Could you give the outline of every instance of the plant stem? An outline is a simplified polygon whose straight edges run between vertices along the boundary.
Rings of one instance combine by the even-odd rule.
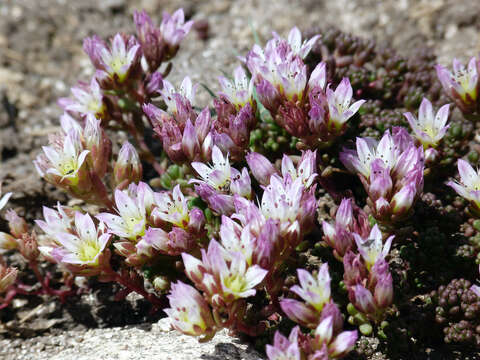
[[[141,295],[152,304],[155,309],[163,309],[168,305],[165,298],[159,298],[154,294],[149,292],[142,286],[123,274],[119,274],[111,269],[105,271],[106,275],[109,275],[111,280],[116,282],[123,286],[132,292],[135,292]]]

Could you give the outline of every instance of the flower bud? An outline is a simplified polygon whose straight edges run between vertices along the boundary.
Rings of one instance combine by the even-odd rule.
[[[95,118],[93,115],[89,114],[86,120],[84,132],[85,146],[90,152],[90,156],[95,173],[99,178],[103,178],[107,170],[107,168],[111,151],[111,142],[104,131],[101,126],[101,121]]]
[[[337,334],[342,330],[344,321],[341,313],[337,305],[332,301],[331,301],[325,305],[322,311],[320,319],[320,322],[329,317],[333,318],[332,319],[333,334]]]
[[[138,154],[134,147],[128,142],[125,142],[119,152],[116,164],[115,165],[113,174],[114,176],[114,181],[117,186],[124,182],[131,183],[137,183],[141,180],[142,176],[142,165]]]
[[[425,156],[424,154],[425,160],[425,164],[428,165],[433,165],[438,159],[438,157],[439,155],[437,150],[433,148],[429,148],[425,150]]]
[[[136,245],[129,241],[118,241],[113,243],[114,246],[117,252],[121,255],[125,257],[129,257],[131,255],[136,253],[137,251],[135,246]]]
[[[18,249],[24,258],[30,261],[38,259],[39,254],[37,238],[35,232],[33,232],[30,234],[24,232],[18,242]]]
[[[356,285],[349,289],[349,298],[357,310],[365,314],[370,314],[376,312],[376,307],[373,296],[370,291],[361,285]]]
[[[354,348],[356,342],[358,337],[357,331],[344,331],[337,336],[335,340],[331,343],[329,348],[330,352],[330,356],[333,358],[339,358],[343,357]]]
[[[148,80],[145,90],[148,95],[153,95],[163,88],[163,79],[161,73],[157,72],[156,72],[147,78]]]
[[[283,311],[290,319],[303,326],[310,328],[314,328],[317,326],[319,318],[319,314],[313,307],[306,304],[300,301],[292,299],[285,299],[280,302],[280,305]]]
[[[4,232],[0,232],[0,253],[4,252],[5,251],[12,250],[17,248],[17,242],[15,238],[9,234]]]
[[[8,267],[0,261],[0,293],[2,293],[6,292],[11,285],[15,282],[17,277],[18,271],[17,269],[12,267]]]
[[[407,213],[410,209],[412,205],[415,198],[416,192],[416,187],[412,185],[407,185],[394,195],[391,202],[392,206],[392,210],[395,215],[401,216]]]
[[[173,327],[185,334],[195,336],[205,335],[206,336],[212,336],[215,332],[215,324],[212,315],[211,310],[206,302],[199,292],[194,288],[179,281],[172,284],[170,296],[168,296],[170,307],[164,310],[171,319]]]
[[[230,190],[232,194],[236,194],[246,198],[250,199],[252,195],[251,180],[247,169],[243,167],[241,174],[236,174],[234,173],[232,177],[232,181],[230,185]]]
[[[163,276],[157,276],[153,279],[152,283],[155,289],[156,290],[160,292],[168,290],[170,287],[170,282],[167,277]]]
[[[28,226],[26,222],[23,218],[19,217],[17,213],[13,210],[8,210],[5,216],[6,220],[7,219],[11,234],[16,238],[21,238],[24,233],[28,232]]]
[[[205,222],[205,217],[203,211],[198,208],[194,207],[189,213],[189,219],[188,230],[193,232],[195,233],[199,233],[203,230]]]
[[[378,279],[374,292],[374,296],[377,306],[381,308],[385,308],[391,305],[393,301],[393,282],[391,274],[388,273]]]
[[[12,194],[13,193],[9,192],[0,197],[0,210],[5,206]],[[1,183],[0,185],[0,196],[1,194]]]

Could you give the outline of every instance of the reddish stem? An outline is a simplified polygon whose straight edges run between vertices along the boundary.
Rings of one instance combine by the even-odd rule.
[[[29,266],[34,273],[37,280],[42,286],[42,290],[34,295],[45,294],[58,297],[62,304],[66,303],[66,298],[70,296],[74,295],[79,292],[71,287],[73,287],[73,281],[71,281],[67,284],[68,288],[63,290],[50,288],[50,284],[51,274],[49,273],[44,277],[41,273],[38,267],[38,261],[34,260],[29,261]],[[29,295],[33,295],[33,293],[28,293]]]

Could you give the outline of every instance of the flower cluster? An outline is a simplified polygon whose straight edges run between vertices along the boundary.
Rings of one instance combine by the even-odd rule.
[[[214,105],[217,115],[216,121],[214,122],[213,137],[213,142],[224,151],[230,153],[233,160],[243,160],[249,145],[250,135],[251,131],[255,128],[257,120],[255,115],[256,109],[256,103],[253,97],[253,78],[249,81],[246,73],[242,66],[235,68],[233,81],[224,77],[220,77],[221,92],[219,94],[218,98],[214,99]]]
[[[343,325],[343,319],[339,309],[331,299],[330,280],[327,263],[319,267],[317,278],[313,277],[310,273],[302,269],[297,270],[300,286],[294,285],[290,290],[300,297],[304,302],[292,299],[285,299],[280,302],[282,309],[289,318],[303,326],[314,329],[313,338],[301,333],[298,326],[293,329],[288,340],[278,332],[275,335],[273,346],[267,345],[267,354],[270,360],[279,360],[285,358],[301,360],[306,356],[310,359],[333,359],[342,357],[352,349],[357,338],[357,331],[349,331],[341,332]]]
[[[212,209],[222,201],[217,198],[232,200],[234,214],[222,215],[218,241],[211,239],[207,250],[201,248],[201,260],[190,254],[182,253],[186,275],[203,294],[195,295],[196,307],[205,309],[204,299],[210,307],[208,311],[201,311],[202,316],[196,316],[191,319],[186,317],[184,302],[173,289],[170,298],[170,312],[175,327],[188,334],[193,334],[190,329],[203,329],[197,335],[212,336],[215,329],[234,326],[246,329],[243,316],[246,310],[245,298],[252,296],[256,293],[256,288],[264,281],[268,292],[273,295],[278,288],[277,269],[311,228],[313,224],[316,202],[314,195],[315,186],[312,186],[314,175],[315,154],[311,152],[305,155],[303,161],[296,169],[291,161],[284,160],[284,178],[276,173],[271,175],[269,185],[265,187],[263,196],[258,207],[249,199],[250,191],[250,179],[246,170],[242,171],[242,176],[248,177],[249,193],[233,190],[233,195],[223,195],[217,192],[224,190],[227,183],[231,190],[236,188],[235,179],[231,175],[232,168],[216,146],[214,152],[214,167],[210,168],[203,164],[193,163],[194,168],[203,176],[203,181],[195,180],[197,193],[203,193],[197,187],[204,186],[215,192],[214,199],[204,198]],[[215,320],[215,326],[205,326],[212,315]],[[308,168],[308,173],[303,177],[296,174],[302,174]],[[183,289],[188,285],[180,284]],[[259,329],[254,326],[252,332]],[[310,163],[309,169],[305,163]]]
[[[246,57],[246,64],[252,75],[259,100],[271,113],[274,120],[294,136],[300,138],[302,146],[315,147],[333,140],[345,132],[347,122],[358,110],[365,100],[360,100],[352,103],[353,90],[348,78],[344,78],[334,91],[327,82],[326,66],[324,62],[318,64],[308,77],[307,72],[307,67],[303,60],[308,54],[318,38],[317,36],[302,44],[300,31],[295,27],[290,33],[287,40],[282,39],[277,35],[267,43],[264,49],[256,44]]]
[[[66,113],[61,117],[62,132],[50,137],[50,146],[43,146],[43,153],[38,156],[34,163],[38,173],[47,181],[67,191],[74,196],[93,202],[101,203],[105,200],[104,187],[101,179],[106,176],[111,150],[111,142],[102,128],[100,120],[96,119],[94,115],[88,114],[82,124]]]
[[[379,221],[387,223],[402,220],[410,215],[413,204],[423,190],[424,153],[422,147],[416,147],[411,137],[404,128],[394,127],[391,135],[387,130],[380,141],[368,138],[356,138],[356,150],[345,149],[340,154],[340,159],[348,170],[358,175],[368,195],[368,204],[373,216]]]
[[[140,45],[145,59],[151,71],[155,71],[164,62],[169,60],[175,56],[179,48],[180,43],[189,32],[193,25],[193,21],[189,21],[185,22],[185,18],[183,9],[179,9],[171,15],[166,12],[163,13],[163,18],[159,27],[155,27],[153,22],[145,11],[137,12],[134,13],[134,20]]]
[[[334,328],[332,316],[323,320],[315,330],[312,337],[301,332],[298,326],[292,330],[287,340],[279,331],[275,333],[273,345],[267,345],[266,351],[269,360],[280,360],[287,359],[292,360],[313,359],[335,359],[342,358],[353,349],[358,336],[356,331],[345,331],[341,332]]]
[[[356,233],[352,233],[355,239],[358,255],[352,251],[348,251],[343,258],[344,272],[344,282],[349,294],[349,299],[355,308],[352,312],[353,317],[353,321],[359,319],[365,321],[361,316],[354,317],[359,313],[365,315],[368,319],[377,323],[384,319],[385,311],[392,303],[393,299],[393,281],[389,270],[389,266],[385,259],[389,252],[394,235],[389,237],[384,242],[382,233],[376,224],[367,236],[363,237]]]
[[[113,244],[117,252],[126,258],[126,262],[133,265],[141,265],[159,254],[178,255],[184,251],[192,251],[197,245],[203,234],[203,227],[205,220],[203,213],[200,209],[196,208],[189,209],[186,199],[178,184],[172,191],[162,192],[155,192],[146,184],[141,181],[138,185],[132,184],[125,190],[115,190],[116,216],[109,212],[101,213],[96,218],[106,224],[108,232],[119,237]]]
[[[336,258],[341,261],[346,253],[351,250],[355,250],[356,246],[354,233],[358,234],[363,238],[367,237],[370,231],[370,227],[367,214],[356,206],[351,199],[342,199],[341,203],[336,212],[335,223],[333,225],[326,221],[322,221],[323,237],[323,241],[333,249],[333,253]]]
[[[70,206],[43,207],[43,218],[35,221],[39,234],[14,209],[4,212],[10,230],[0,233],[0,254],[18,251],[25,266],[31,268],[39,284],[31,287],[22,283],[17,270],[0,258],[0,309],[8,306],[16,294],[66,297],[77,294],[76,275],[119,283],[123,288],[114,296],[120,300],[134,290],[152,304],[154,310],[164,310],[176,330],[208,341],[222,328],[253,337],[271,334],[274,328],[296,323],[287,340],[279,331],[265,351],[270,359],[316,360],[342,358],[353,349],[358,336],[355,325],[363,335],[381,334],[393,303],[393,279],[388,259],[395,235],[403,258],[396,270],[415,269],[413,260],[404,258],[401,246],[408,242],[421,249],[416,240],[438,220],[430,218],[417,227],[413,221],[404,226],[420,196],[417,214],[424,214],[453,197],[442,192],[437,199],[423,193],[425,164],[439,163],[446,153],[456,160],[458,149],[477,148],[454,136],[457,122],[447,125],[450,113],[458,106],[468,120],[478,111],[478,62],[474,57],[466,69],[455,59],[453,73],[437,65],[438,77],[454,104],[446,105],[437,92],[412,93],[411,87],[394,90],[407,68],[418,66],[389,57],[385,68],[363,66],[372,49],[347,38],[335,45],[317,35],[303,42],[299,28],[292,29],[285,40],[277,34],[263,46],[255,45],[230,77],[219,77],[220,90],[203,110],[194,104],[198,88],[187,75],[178,87],[167,80],[180,44],[193,26],[180,9],[171,15],[165,12],[158,27],[144,11],[134,13],[136,35],[116,34],[106,41],[94,35],[84,40],[84,48],[94,68],[95,75],[71,88],[71,97],[58,100],[63,110],[58,131],[34,162],[40,177],[78,199]],[[461,158],[458,162],[459,180],[446,183],[470,203],[471,211],[458,213],[458,218],[480,214],[480,173]],[[392,127],[390,120],[366,130],[366,118],[395,112],[397,125],[410,125],[411,135],[405,127]],[[401,113],[389,107],[400,91],[409,92],[401,110],[419,107],[417,112]],[[344,268],[331,273],[319,245],[328,249]],[[288,149],[256,145],[267,134],[268,140],[291,145]],[[45,260],[55,263],[64,276],[53,276],[40,263]],[[347,305],[349,331],[344,331],[344,315],[333,299]],[[355,141],[355,148],[339,151],[341,138]],[[462,220],[448,225],[478,228],[478,223]],[[472,305],[480,288],[473,286],[467,299]],[[452,289],[441,299],[457,305]],[[0,196],[0,211],[11,197],[10,193]],[[426,176],[428,192],[438,183]],[[387,73],[383,90],[378,78],[380,73]],[[452,203],[457,209],[464,205],[458,199]],[[339,168],[339,160],[354,177]],[[425,174],[441,169],[430,165]],[[473,151],[468,156],[472,164],[477,156]],[[357,174],[366,193],[358,189]],[[473,245],[462,249],[477,251]]]
[[[212,121],[209,109],[205,108],[198,116],[193,109],[193,105],[196,89],[188,76],[183,81],[178,92],[168,81],[164,80],[164,88],[159,92],[166,105],[166,111],[159,108],[152,104],[143,105],[143,110],[150,120],[154,127],[154,130],[162,141],[163,148],[171,160],[177,163],[196,161],[209,161],[212,149],[212,137],[211,133],[212,125]]]
[[[212,118],[210,108],[204,108],[198,115],[193,109],[196,88],[188,77],[184,79],[178,92],[167,80],[163,81],[164,88],[159,91],[163,101],[166,105],[166,109],[162,109],[151,103],[143,105],[143,110],[154,126],[154,130],[161,139],[164,148],[171,160],[177,163],[197,161],[210,161],[213,146],[217,146],[225,153],[229,153],[235,161],[242,160],[248,148],[250,139],[250,133],[256,125],[256,103],[253,99],[251,81],[249,85],[245,71],[240,67],[235,70],[233,82],[225,78],[220,78],[222,90],[214,100],[214,106],[216,110],[216,116]]]
[[[228,155],[224,156],[219,148],[215,145],[212,151],[212,167],[200,162],[193,162],[191,165],[203,180],[192,179],[190,182],[195,184],[195,191],[208,205],[214,212],[220,214],[230,215],[235,211],[234,202],[234,196],[237,195],[248,199],[252,198],[251,180],[246,167],[241,172],[230,166]]]

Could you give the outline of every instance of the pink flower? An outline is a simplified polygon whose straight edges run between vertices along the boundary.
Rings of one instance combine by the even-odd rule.
[[[102,87],[110,88],[126,82],[130,77],[135,76],[140,67],[140,60],[141,52],[140,45],[132,35],[129,39],[120,34],[116,34],[111,41],[110,47],[97,37],[88,38],[84,40],[84,49],[91,59],[92,63],[97,69],[96,76]]]
[[[455,102],[464,113],[470,113],[475,111],[477,107],[476,103],[478,95],[479,80],[478,67],[478,60],[473,56],[466,67],[460,63],[458,59],[453,59],[453,73],[440,64],[436,66],[437,75],[445,91]]]
[[[108,231],[120,237],[128,239],[134,242],[137,242],[137,238],[143,236],[145,232],[146,222],[146,209],[142,198],[130,196],[126,190],[120,190],[116,189],[114,195],[118,215],[114,215],[110,213],[101,213],[96,216],[96,218],[105,223],[108,227]]]
[[[429,147],[436,147],[441,140],[445,135],[450,125],[446,125],[449,114],[449,106],[448,104],[441,107],[435,116],[432,105],[428,99],[424,98],[419,108],[418,119],[417,119],[409,112],[404,114],[408,121],[417,139],[421,142],[425,149]]]
[[[82,214],[76,211],[75,216],[75,225],[73,229],[73,233],[60,233],[56,234],[55,238],[59,246],[52,250],[51,255],[57,262],[67,266],[72,265],[75,267],[85,267],[88,274],[92,275],[92,272],[101,271],[102,264],[101,257],[110,239],[111,234],[104,232],[102,224],[97,228],[93,222],[89,214]]]
[[[326,94],[329,111],[328,127],[337,130],[341,129],[346,122],[355,114],[366,100],[359,100],[351,104],[353,92],[352,87],[348,78],[343,78],[339,85],[337,87],[335,91],[331,90],[330,87],[327,87]]]
[[[472,203],[472,204],[476,209],[480,209],[480,172],[474,170],[472,166],[465,160],[459,159],[458,162],[458,170],[460,177],[460,182],[452,181],[447,182],[447,185],[451,187],[461,196]]]
[[[321,312],[325,304],[330,301],[330,283],[331,279],[328,270],[328,264],[324,264],[320,265],[316,279],[308,271],[301,269],[297,270],[300,286],[296,285],[291,288],[290,290],[298,295],[306,302],[315,308],[319,312]]]
[[[65,137],[60,137],[57,142],[49,146],[44,146],[43,149],[44,154],[38,156],[34,163],[38,173],[48,181],[54,184],[61,184],[65,186],[76,186],[82,183],[85,179],[86,173],[85,169],[86,165],[86,157],[90,151],[84,149],[79,132],[72,128]]]
[[[171,320],[174,328],[187,335],[196,336],[203,335],[208,338],[212,337],[216,331],[216,327],[209,306],[199,292],[191,286],[178,281],[177,283],[172,283],[170,295],[168,297],[171,307],[164,310]]]
[[[266,345],[266,352],[269,360],[300,360],[302,359],[300,350],[298,344],[298,336],[300,329],[297,325],[291,332],[288,339],[282,335],[278,330],[274,336],[274,341],[273,345]]]
[[[162,35],[163,40],[172,47],[177,47],[179,44],[188,33],[193,25],[193,21],[185,22],[183,9],[179,9],[171,15],[166,12],[163,12],[163,18],[160,27],[160,31]]]
[[[89,85],[84,83],[79,83],[77,87],[72,87],[71,90],[74,100],[64,99],[62,102],[66,111],[78,113],[82,115],[91,114],[101,119],[105,115],[106,107],[103,94],[95,77],[93,77]]]
[[[142,172],[143,168],[138,154],[136,150],[129,142],[125,142],[122,146],[118,154],[117,160],[114,167],[113,172],[113,178],[116,185],[128,183],[137,183],[141,180],[142,176]]]
[[[219,80],[222,91],[220,94],[238,109],[242,107],[249,102],[251,103],[253,100],[253,80],[248,80],[246,72],[242,66],[238,66],[234,71],[234,77],[233,81],[230,80],[222,76]]]
[[[355,233],[353,235],[355,239],[358,250],[364,260],[366,264],[369,270],[379,259],[384,259],[388,254],[390,250],[391,244],[394,237],[392,234],[383,244],[383,237],[381,232],[379,229],[377,224],[375,224],[367,238],[363,238],[359,235]]]

